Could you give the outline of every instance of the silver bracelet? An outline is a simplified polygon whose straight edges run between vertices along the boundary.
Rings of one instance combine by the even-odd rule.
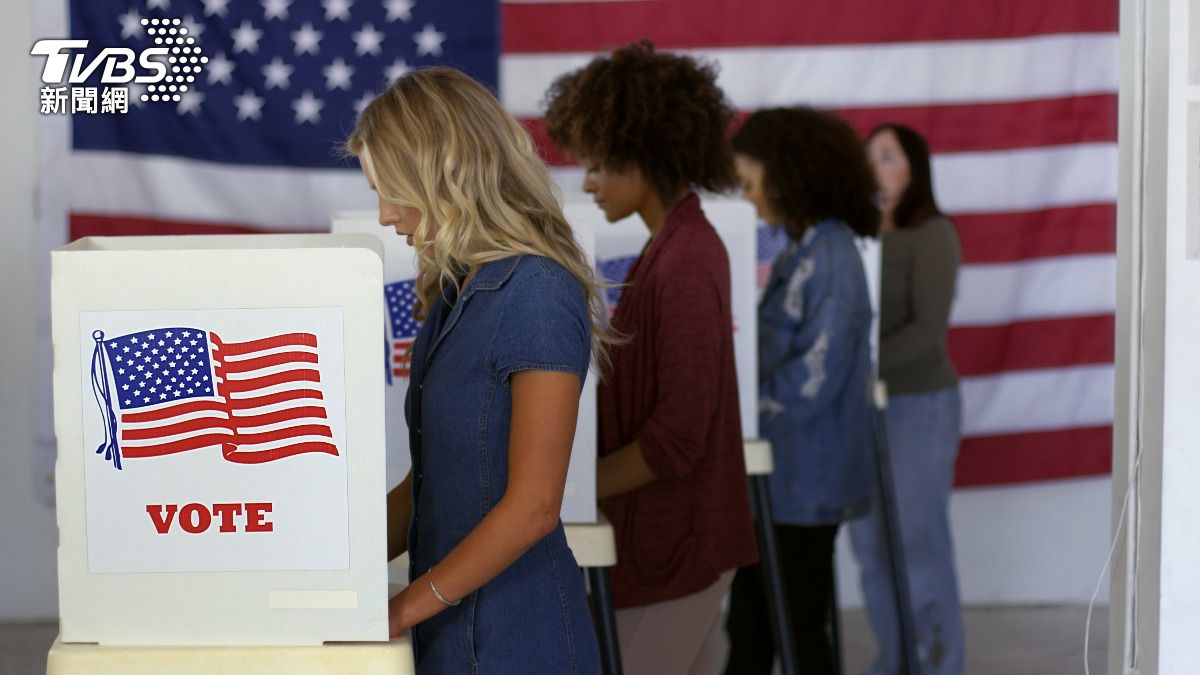
[[[429,586],[436,598],[438,600],[447,607],[455,607],[461,604],[462,600],[451,602],[445,599],[440,593],[431,580],[428,580]]]

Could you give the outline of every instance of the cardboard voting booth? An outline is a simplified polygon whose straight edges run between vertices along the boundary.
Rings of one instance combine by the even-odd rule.
[[[412,317],[415,301],[414,284],[417,273],[415,252],[393,229],[380,226],[376,212],[349,212],[334,215],[331,231],[341,234],[365,234],[373,237],[383,246],[386,328],[381,330],[375,354],[382,352],[382,363],[375,364],[386,380],[385,406],[387,445],[387,483],[389,488],[400,483],[411,467],[407,425],[404,416],[404,401],[407,393],[409,369],[409,351],[421,325]],[[564,523],[594,523],[597,516],[595,484],[596,443],[596,392],[598,376],[592,371],[584,384],[563,503],[560,513]],[[589,255],[595,255],[591,230],[572,221],[577,239]]]
[[[61,642],[109,645],[319,645],[329,641],[387,641],[383,377],[377,364],[381,334],[382,249],[372,237],[322,235],[87,238],[52,252],[54,395],[57,460]]]
[[[724,243],[730,262],[735,360],[738,378],[740,412],[744,438],[757,438],[757,344],[756,219],[753,206],[741,200],[706,197],[702,201],[702,208]],[[564,212],[572,223],[588,224],[595,233],[598,269],[602,277],[613,283],[623,283],[649,238],[649,231],[637,215],[615,223],[607,223],[602,211],[591,201],[572,201],[564,205]],[[613,308],[619,300],[621,287],[608,290],[607,299]]]

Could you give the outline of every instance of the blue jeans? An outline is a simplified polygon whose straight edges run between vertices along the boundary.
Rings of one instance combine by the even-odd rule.
[[[962,675],[964,667],[964,634],[948,508],[961,429],[961,397],[957,386],[930,392],[896,396],[890,399],[885,415],[897,509],[915,623],[918,656],[922,675]],[[869,674],[892,675],[899,672],[902,655],[892,584],[886,562],[886,548],[876,493],[875,506],[867,517],[849,523],[852,544],[861,568],[861,582],[867,609],[881,651]]]

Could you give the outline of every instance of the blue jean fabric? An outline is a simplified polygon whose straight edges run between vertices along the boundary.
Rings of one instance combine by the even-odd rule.
[[[774,470],[769,479],[774,521],[781,524],[800,525],[835,524],[867,513],[870,503],[870,458],[873,445],[870,338],[872,311],[861,257],[848,225],[827,219],[809,227],[801,241],[793,241],[775,262],[758,308],[759,342],[759,428],[761,437],[772,442]]]
[[[437,564],[475,528],[504,495],[508,477],[508,451],[512,401],[509,378],[517,370],[567,371],[586,378],[590,353],[590,321],[584,288],[563,267],[543,257],[519,256],[484,264],[459,298],[443,297],[434,304],[413,345],[410,383],[405,405],[412,459],[413,516],[409,532],[410,574],[413,579]],[[599,672],[599,651],[587,604],[583,579],[560,524],[488,584],[413,629],[413,644],[418,675],[555,673],[588,675]]]
[[[962,675],[964,666],[964,633],[948,508],[961,429],[961,397],[957,386],[934,391],[892,397],[885,416],[898,515],[916,631],[917,653],[923,675]],[[851,542],[861,567],[861,582],[868,613],[881,649],[869,675],[892,675],[900,672],[902,654],[891,579],[886,562],[886,547],[876,492],[875,507],[867,517],[850,523]]]

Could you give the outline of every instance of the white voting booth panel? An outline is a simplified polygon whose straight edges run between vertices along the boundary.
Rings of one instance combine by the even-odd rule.
[[[404,416],[404,404],[408,383],[408,351],[419,325],[412,319],[413,283],[417,274],[415,252],[393,229],[380,226],[375,212],[349,212],[334,215],[332,229],[334,233],[371,235],[383,244],[384,268],[386,334],[379,337],[383,344],[375,348],[378,355],[382,346],[386,382],[387,483],[389,488],[400,483],[411,467],[407,425]],[[596,389],[598,378],[594,372],[589,374],[581,396],[578,419],[561,514],[565,523],[590,523],[596,521],[595,469],[596,455]],[[589,255],[594,255],[592,234],[589,229],[576,226],[576,236]]]
[[[86,238],[52,253],[53,372],[57,463],[61,640],[109,645],[318,645],[327,641],[387,641],[383,378],[378,367],[383,251],[373,238],[325,235],[270,235]]]
[[[879,327],[880,315],[881,271],[881,258],[882,250],[880,238],[857,238],[856,243],[861,256],[867,281],[872,313],[872,326],[870,334],[872,363],[874,364],[874,373],[878,370]]]
[[[756,219],[753,207],[746,201],[706,197],[702,201],[702,208],[724,243],[731,264],[731,285],[735,359],[738,378],[740,411],[744,438],[757,438],[757,366]],[[649,231],[638,216],[632,216],[616,223],[607,223],[602,211],[591,201],[572,201],[564,204],[564,211],[569,221],[575,224],[587,224],[595,232],[598,269],[612,281],[621,282],[649,239]]]

